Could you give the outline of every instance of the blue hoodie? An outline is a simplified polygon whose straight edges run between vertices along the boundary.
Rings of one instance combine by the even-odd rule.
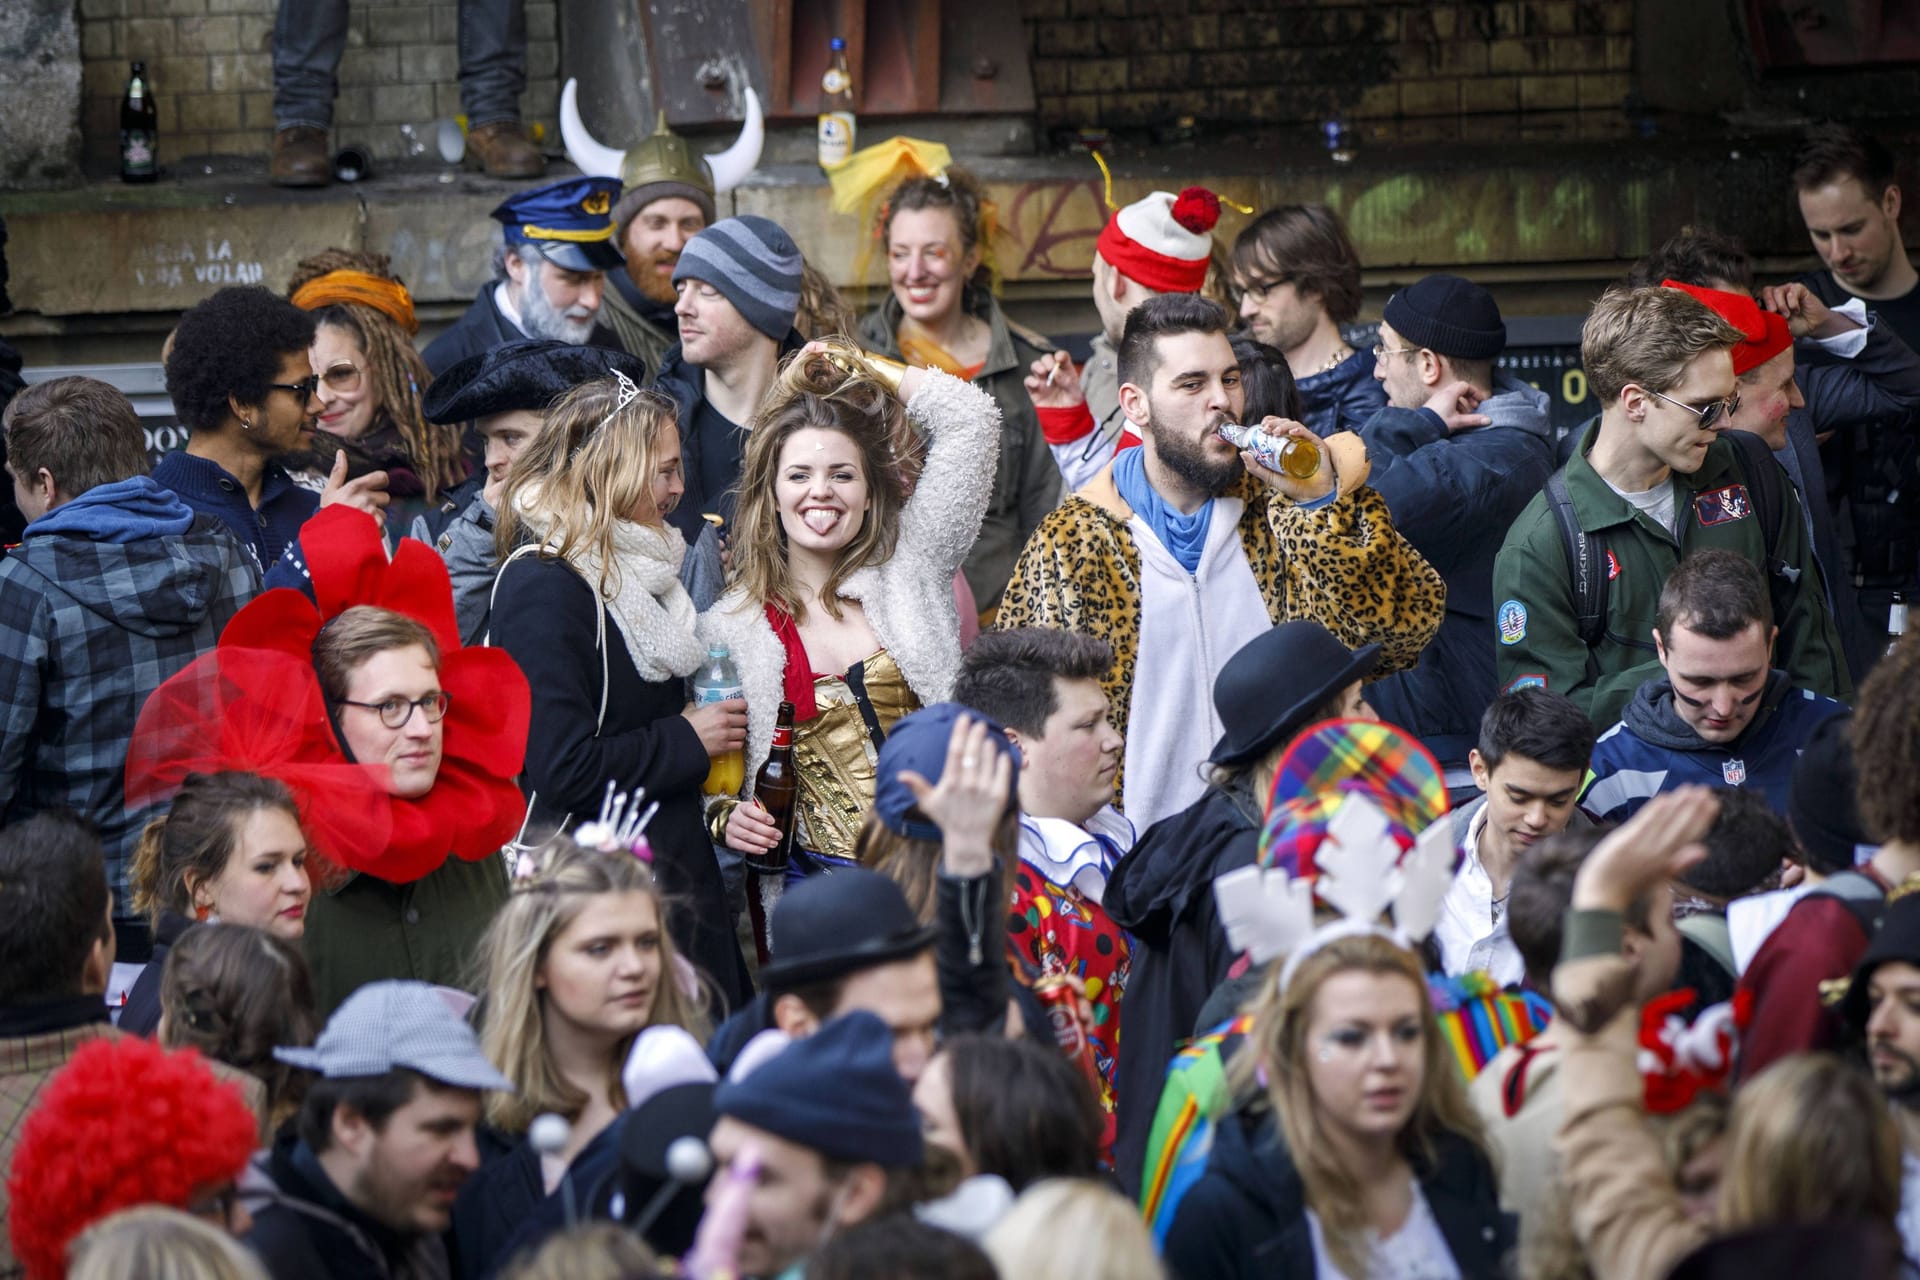
[[[22,539],[56,534],[124,545],[154,537],[179,537],[187,532],[195,514],[174,494],[145,475],[93,487],[29,524]]]

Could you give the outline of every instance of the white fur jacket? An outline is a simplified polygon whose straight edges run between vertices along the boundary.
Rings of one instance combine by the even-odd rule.
[[[906,409],[909,420],[931,441],[919,483],[903,510],[895,552],[886,562],[854,570],[841,588],[841,597],[860,600],[870,626],[923,706],[948,699],[960,664],[959,621],[953,597],[953,580],[978,535],[996,476],[1000,412],[993,398],[969,383],[930,369]],[[745,771],[748,787],[769,754],[778,705],[782,699],[786,651],[765,616],[764,605],[735,586],[699,618],[699,634],[703,643],[726,643],[741,678],[749,713]]]

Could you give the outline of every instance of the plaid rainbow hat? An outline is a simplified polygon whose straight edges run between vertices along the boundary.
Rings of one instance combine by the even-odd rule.
[[[1380,807],[1404,852],[1430,824],[1444,819],[1449,811],[1444,775],[1432,754],[1419,742],[1395,726],[1375,721],[1348,719],[1322,722],[1303,731],[1281,760],[1270,794],[1258,848],[1258,866],[1279,867],[1298,879],[1316,876],[1314,855],[1326,837],[1329,823],[1348,795],[1364,795]]]

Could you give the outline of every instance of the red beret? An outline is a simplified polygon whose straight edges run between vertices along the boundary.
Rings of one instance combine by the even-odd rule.
[[[1746,336],[1732,350],[1733,365],[1736,376],[1748,373],[1792,346],[1792,338],[1786,317],[1764,310],[1751,296],[1686,284],[1672,279],[1665,279],[1662,287],[1679,289],[1693,296],[1741,331]]]

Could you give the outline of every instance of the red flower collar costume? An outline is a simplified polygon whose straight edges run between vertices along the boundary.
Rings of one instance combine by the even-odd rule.
[[[493,855],[517,834],[525,817],[526,803],[513,779],[522,770],[530,716],[530,689],[517,664],[500,649],[461,647],[447,568],[427,544],[405,538],[389,563],[376,521],[361,511],[337,505],[320,511],[301,530],[314,598],[292,589],[269,590],[232,618],[213,653],[167,683],[172,686],[210,661],[231,684],[257,688],[268,677],[290,684],[273,695],[300,723],[279,749],[297,758],[300,769],[267,770],[302,793],[302,819],[313,809],[317,825],[308,835],[344,867],[395,883],[415,882],[441,866],[450,852],[472,862]],[[354,765],[326,713],[311,652],[325,623],[358,604],[387,609],[412,618],[432,631],[440,649],[439,682],[451,698],[443,726],[443,759],[432,789],[418,799],[387,795],[384,765]],[[369,799],[353,805],[310,803],[314,767],[347,765],[380,787]],[[204,734],[205,743],[231,736],[232,699],[174,696],[163,703],[165,720],[208,726],[209,715],[223,716],[222,729]],[[136,762],[146,772],[185,775],[175,753],[149,750],[129,757],[129,795],[134,793]],[[211,764],[213,768],[253,768],[245,763]],[[195,735],[182,732],[175,741],[192,744]]]

